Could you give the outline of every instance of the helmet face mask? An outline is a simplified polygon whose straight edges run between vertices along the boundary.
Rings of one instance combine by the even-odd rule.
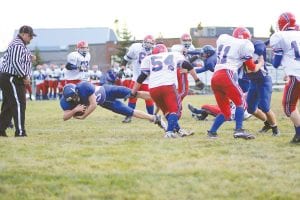
[[[82,41],[78,42],[76,47],[78,52],[82,55],[85,56],[89,50],[88,43],[85,42],[85,41]]]
[[[209,57],[215,53],[215,48],[213,46],[209,45],[205,45],[201,48],[201,52],[200,54],[201,58],[205,59]]]
[[[192,39],[190,35],[186,33],[182,35],[181,38],[181,43],[185,48],[189,49],[192,44]]]
[[[76,89],[76,85],[74,84],[69,84],[65,85],[65,86],[63,90],[63,96],[67,102],[70,102],[79,103],[80,99],[78,93]]]
[[[71,102],[78,103],[80,99],[79,98],[78,94],[74,94],[74,95],[67,98],[66,99],[67,102]]]
[[[143,47],[146,51],[146,52],[150,53],[152,50],[155,44],[155,41],[152,35],[148,35],[144,38],[142,46],[143,46]]]

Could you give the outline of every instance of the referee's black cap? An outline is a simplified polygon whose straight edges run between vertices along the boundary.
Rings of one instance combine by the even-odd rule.
[[[28,33],[30,35],[35,37],[36,36],[37,36],[33,31],[32,27],[30,26],[25,25],[23,26],[19,29],[19,33]]]

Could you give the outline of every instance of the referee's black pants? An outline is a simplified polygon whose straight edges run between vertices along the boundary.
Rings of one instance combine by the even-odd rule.
[[[26,98],[26,92],[25,85],[23,81],[23,78],[19,78],[15,76],[4,73],[0,73],[0,87],[2,91],[3,100],[2,102],[0,118],[0,134],[5,133],[6,128],[8,127],[10,123],[12,118],[14,119],[15,129],[15,136],[26,136],[25,125],[25,120]]]

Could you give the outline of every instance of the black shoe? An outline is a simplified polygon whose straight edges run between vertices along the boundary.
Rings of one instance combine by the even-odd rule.
[[[263,128],[260,130],[258,131],[261,133],[265,133],[270,130],[272,129],[272,128],[268,121],[265,121],[264,124]]]
[[[208,114],[209,113],[204,112],[199,116],[197,116],[198,120],[205,120],[207,118]]]
[[[8,137],[6,133],[7,132],[0,132],[0,137]]]
[[[293,144],[300,143],[300,136],[295,134],[293,138],[290,142],[291,143],[295,143]]]
[[[280,135],[280,131],[279,131],[277,126],[273,126],[275,127],[272,127],[272,136],[279,136]]]
[[[25,133],[21,134],[15,134],[15,137],[27,137],[27,134]]]
[[[207,135],[208,137],[213,139],[218,138],[218,136],[216,132],[206,131],[208,132]]]
[[[234,132],[233,137],[236,138],[240,138],[248,140],[249,139],[255,139],[255,136],[249,133],[248,133],[243,129],[236,129]]]
[[[131,117],[130,116],[126,116],[124,120],[121,122],[126,123],[130,123],[131,121]]]
[[[188,104],[188,108],[190,111],[191,112],[196,114],[196,108],[195,108],[190,104]]]
[[[208,115],[208,113],[204,111],[200,110],[197,109],[190,104],[188,104],[188,109],[189,109],[191,113],[193,118],[195,118],[199,120],[205,120]]]

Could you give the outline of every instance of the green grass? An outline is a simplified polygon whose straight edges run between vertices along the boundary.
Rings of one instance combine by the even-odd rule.
[[[162,130],[145,120],[134,119],[131,124],[122,124],[123,117],[108,111],[100,107],[86,120],[70,120],[63,123],[62,116],[58,101],[28,102],[26,119],[28,138],[13,138],[14,130],[8,130],[9,138],[0,138],[0,199],[6,200],[19,199],[143,199],[155,200],[166,199],[300,199],[300,146],[288,144],[295,132],[292,124],[282,111],[281,102],[282,93],[273,93],[273,108],[279,122],[279,127],[282,133],[280,137],[272,137],[270,133],[264,135],[257,133],[264,123],[252,118],[245,122],[244,127],[257,136],[255,140],[248,141],[232,138],[234,123],[230,122],[225,123],[218,132],[220,137],[216,140],[208,139],[205,133],[212,123],[211,117],[206,121],[197,121],[192,119],[186,107],[188,102],[199,106],[208,102],[214,104],[214,97],[210,95],[188,96],[184,101],[183,117],[180,121],[182,127],[193,130],[197,133],[191,137],[172,139],[164,139]],[[144,109],[144,103],[139,100],[138,109]]]

